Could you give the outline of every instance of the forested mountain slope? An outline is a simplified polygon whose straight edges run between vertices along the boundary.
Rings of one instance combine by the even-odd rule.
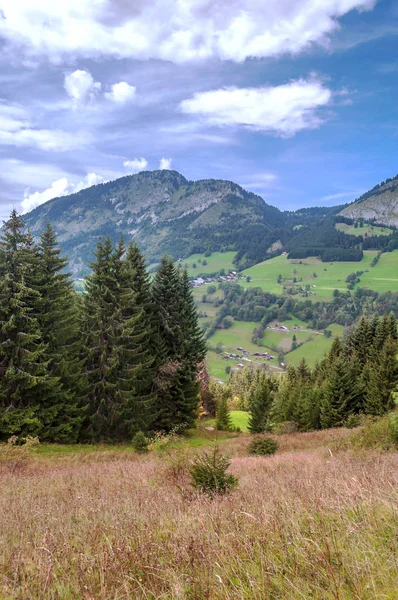
[[[26,216],[26,222],[35,236],[43,230],[47,222],[51,222],[55,228],[64,253],[68,256],[74,273],[85,272],[99,236],[109,235],[114,242],[123,234],[128,242],[132,238],[139,243],[149,261],[158,261],[163,253],[167,252],[175,258],[210,249],[214,251],[223,249],[247,251],[252,246],[260,244],[265,254],[267,248],[276,238],[275,228],[284,222],[285,215],[276,208],[269,206],[258,196],[229,181],[213,180],[189,181],[176,171],[147,171],[106,183],[94,186],[69,196],[54,199],[38,207]]]

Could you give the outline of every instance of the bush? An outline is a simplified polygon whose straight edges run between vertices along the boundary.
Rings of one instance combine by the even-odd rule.
[[[393,412],[380,418],[369,416],[363,418],[363,427],[355,431],[350,438],[349,443],[351,447],[368,449],[371,448],[379,448],[384,451],[395,450],[398,446],[398,412]]]
[[[279,435],[296,433],[298,430],[297,424],[293,421],[286,421],[278,423],[277,423],[273,425],[272,429],[272,433]]]
[[[275,454],[279,446],[277,442],[271,438],[266,436],[258,437],[250,442],[249,447],[249,453],[251,454],[264,456],[265,455],[271,455]]]
[[[26,436],[28,437],[20,437],[13,435],[15,436],[10,437],[7,444],[0,444],[0,473],[4,468],[9,472],[14,474],[25,471],[31,462],[32,458],[31,457],[30,449],[39,444],[39,439],[36,437]]]
[[[149,448],[149,441],[146,437],[142,431],[136,433],[132,440],[132,445],[135,450],[140,453],[144,453],[148,452]]]
[[[360,426],[363,420],[361,415],[355,414],[350,414],[346,420],[345,423],[345,427],[352,429]]]
[[[229,459],[221,454],[217,445],[215,445],[211,453],[204,452],[196,456],[190,471],[192,480],[191,483],[194,488],[212,497],[218,494],[225,494],[238,485],[238,479],[234,476],[227,473],[230,463]]]

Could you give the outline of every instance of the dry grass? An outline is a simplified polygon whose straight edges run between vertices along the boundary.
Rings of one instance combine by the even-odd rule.
[[[182,495],[172,478],[165,478],[170,471],[155,455],[118,454],[38,460],[22,473],[3,472],[0,481],[0,599],[43,600],[223,599],[293,600],[304,599],[396,599],[398,586],[398,455],[392,454],[340,452],[330,455],[328,434],[315,433],[278,436],[283,452],[269,458],[240,456],[239,438],[223,442],[225,450],[229,445],[234,455],[231,471],[240,477],[240,487],[228,496],[212,500],[196,494]]]

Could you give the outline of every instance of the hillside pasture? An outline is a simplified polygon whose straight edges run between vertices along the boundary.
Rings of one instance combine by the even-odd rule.
[[[319,360],[330,347],[333,339],[328,339],[318,332],[306,329],[300,330],[292,330],[293,325],[298,319],[290,321],[284,321],[284,325],[288,327],[289,331],[272,328],[266,328],[260,346],[253,344],[251,340],[254,328],[258,327],[259,323],[251,322],[234,321],[229,329],[219,329],[209,338],[208,343],[211,348],[207,355],[207,364],[210,375],[218,379],[226,381],[229,376],[224,370],[228,366],[234,368],[236,364],[241,363],[247,366],[259,364],[264,364],[274,367],[279,366],[277,353],[281,352],[285,353],[285,363],[297,365],[303,356],[311,366]],[[242,347],[251,353],[250,359],[251,363],[237,359],[228,359],[224,358],[226,352],[238,354],[237,347]],[[256,352],[268,352],[274,355],[274,359],[270,361],[251,355]],[[340,326],[330,326],[334,334],[340,333]],[[291,351],[294,335],[296,339],[296,343],[300,346],[295,350]],[[222,353],[217,353],[213,350],[219,344],[222,348]],[[303,327],[307,325],[301,322]]]
[[[360,287],[373,290],[382,293],[390,291],[393,292],[398,292],[398,250],[394,250],[393,252],[383,253],[375,267],[370,268],[368,273],[364,273],[360,278],[361,282],[357,287]]]
[[[357,227],[343,223],[336,223],[336,229],[350,235],[368,237],[384,235],[389,235],[393,233],[393,230],[386,227],[377,226],[368,224],[365,223],[362,227]]]
[[[302,259],[288,259],[286,255],[282,255],[258,264],[244,271],[243,274],[252,278],[248,284],[243,278],[240,283],[245,287],[259,287],[268,292],[281,295],[284,293],[283,286],[292,286],[294,276],[297,281],[297,285],[305,286],[310,285],[310,291],[315,293],[303,299],[310,299],[314,301],[330,301],[333,297],[333,292],[336,288],[343,293],[347,291],[346,279],[349,274],[364,270],[360,283],[355,287],[367,287],[376,291],[398,291],[398,251],[383,254],[375,267],[371,267],[371,262],[377,253],[373,251],[365,251],[361,262],[342,262],[324,263],[314,257]],[[282,283],[277,283],[278,275],[282,276]],[[300,298],[300,295],[295,295],[294,298]],[[369,272],[365,274],[367,268]]]
[[[193,277],[203,274],[215,273],[223,269],[227,272],[237,269],[232,262],[236,252],[213,252],[209,257],[205,257],[204,254],[194,254],[183,260],[180,264],[188,267],[189,275]],[[203,261],[207,261],[207,265],[203,265]],[[195,269],[192,265],[196,264]]]
[[[285,360],[286,364],[296,366],[300,363],[300,361],[304,358],[309,366],[313,367],[315,363],[323,358],[325,354],[329,351],[333,342],[333,338],[328,338],[323,335],[314,335],[311,339],[286,355]]]

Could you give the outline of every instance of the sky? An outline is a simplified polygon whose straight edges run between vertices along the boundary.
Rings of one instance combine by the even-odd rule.
[[[175,169],[191,180],[212,178],[232,180],[263,197],[268,203],[289,211],[305,206],[334,205],[349,202],[384,179],[398,174],[398,1],[392,0],[161,0],[0,0],[0,219],[5,219],[14,206],[23,213],[54,197],[69,194],[89,186],[147,169]]]

